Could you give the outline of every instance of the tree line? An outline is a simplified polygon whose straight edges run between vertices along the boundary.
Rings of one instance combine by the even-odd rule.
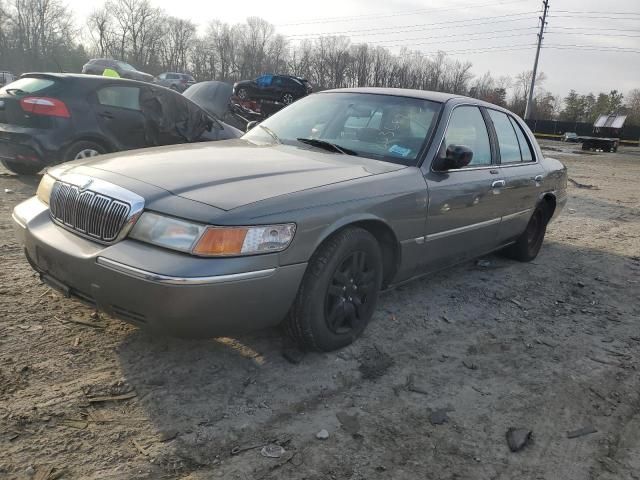
[[[213,79],[229,82],[255,77],[263,73],[287,73],[307,78],[318,89],[369,86],[410,88],[441,91],[472,96],[506,107],[523,116],[533,73],[525,71],[514,76],[474,75],[471,62],[452,59],[444,51],[430,57],[406,48],[395,54],[386,48],[365,43],[353,43],[346,36],[327,36],[293,43],[277,32],[274,26],[261,18],[250,17],[243,23],[232,25],[216,20],[209,22],[201,35],[195,22],[168,15],[149,0],[106,0],[93,11],[82,28],[73,21],[73,14],[62,0],[0,0],[0,68],[20,73],[28,71],[65,71],[78,72],[90,57],[107,57],[127,61],[139,69],[155,75],[167,70],[190,73],[199,81]],[[640,90],[634,90],[624,97],[618,92],[581,95],[573,91],[563,99],[544,90],[545,74],[540,74],[535,83],[539,86],[534,93],[533,118],[592,122],[598,115],[616,111],[628,113],[635,124],[640,124]]]

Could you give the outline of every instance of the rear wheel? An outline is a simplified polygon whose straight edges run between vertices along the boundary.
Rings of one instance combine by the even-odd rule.
[[[44,167],[44,165],[37,163],[22,163],[9,160],[2,160],[1,162],[4,167],[13,172],[19,175],[34,175],[40,172]]]
[[[548,215],[546,209],[542,206],[538,206],[531,217],[526,229],[513,245],[506,248],[503,252],[507,257],[520,261],[525,262],[531,261],[536,258],[541,248],[545,236],[548,219]]]
[[[78,141],[70,146],[65,153],[64,158],[65,161],[73,160],[77,160],[91,158],[106,153],[106,149],[101,145],[95,142],[89,141]]]
[[[293,94],[289,93],[285,93],[282,98],[282,102],[286,105],[293,103],[294,99],[294,98]]]
[[[366,230],[351,227],[341,231],[326,241],[316,252],[310,261],[295,302],[290,311],[286,323],[289,333],[303,349],[325,351],[335,350],[351,343],[364,331],[375,309],[382,280],[383,269],[381,249],[375,238]]]

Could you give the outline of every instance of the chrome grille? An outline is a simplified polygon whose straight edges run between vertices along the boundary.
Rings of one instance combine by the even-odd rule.
[[[57,181],[53,187],[50,199],[50,213],[54,220],[70,229],[104,242],[111,242],[115,240],[128,219],[131,208],[129,204],[90,190],[81,190],[75,185]]]

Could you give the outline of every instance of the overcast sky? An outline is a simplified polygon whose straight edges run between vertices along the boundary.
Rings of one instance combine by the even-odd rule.
[[[277,31],[289,37],[291,42],[323,34],[346,32],[353,42],[369,42],[390,47],[395,52],[403,46],[430,54],[442,50],[459,59],[472,61],[475,75],[490,71],[495,76],[516,74],[532,68],[535,52],[536,34],[543,3],[537,0],[325,0],[316,3],[305,0],[244,0],[240,1],[212,0],[151,0],[153,4],[178,17],[189,18],[202,27],[212,18],[231,23],[243,22],[247,16],[259,16],[276,25]],[[640,88],[640,0],[549,0],[548,28],[541,53],[539,70],[548,76],[542,87],[554,93],[564,95],[572,88],[582,93]],[[66,0],[81,23],[91,11],[100,5],[100,1]]]

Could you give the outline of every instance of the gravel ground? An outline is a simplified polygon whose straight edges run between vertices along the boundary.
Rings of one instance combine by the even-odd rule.
[[[276,329],[241,338],[186,341],[155,337],[58,296],[37,280],[14,240],[10,216],[12,206],[34,194],[37,180],[0,173],[0,478],[75,479],[415,479],[640,479],[640,330],[640,149],[624,148],[617,154],[574,154],[571,146],[547,153],[567,162],[572,180],[569,204],[559,219],[551,225],[539,258],[526,265],[492,255],[386,293],[364,337],[348,348],[335,353],[295,355]],[[519,452],[510,452],[504,435],[511,426],[533,431],[530,442]],[[591,427],[596,432],[569,439],[567,432]],[[280,458],[267,458],[260,453],[266,444],[281,445],[266,450]],[[329,435],[324,441],[315,437],[323,428]]]

